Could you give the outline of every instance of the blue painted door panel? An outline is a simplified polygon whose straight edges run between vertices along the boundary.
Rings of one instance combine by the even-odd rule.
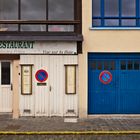
[[[88,58],[88,114],[139,114],[140,112],[140,55],[120,54],[97,54],[89,53]],[[106,85],[100,82],[99,77],[100,73],[105,70],[107,70],[111,72],[113,78],[112,79],[111,83],[110,83]]]
[[[117,88],[115,84],[116,84],[115,82],[116,76],[115,78],[115,73],[112,73],[113,77],[113,81],[110,84],[106,85],[102,84],[99,80],[99,75],[101,71],[97,72],[92,72],[90,69],[89,71],[90,75],[91,75],[93,76],[89,77],[89,105],[91,108],[91,110],[89,110],[89,114],[90,113],[94,112],[99,114],[100,112],[106,114],[108,112],[112,112],[116,113],[117,109],[116,111],[116,99],[117,101],[116,95],[117,97],[116,92],[116,88]],[[92,78],[93,79],[97,79],[97,80],[93,82]],[[112,103],[113,100],[113,105]]]
[[[120,97],[119,100],[120,100],[120,104],[119,113],[124,114],[139,114],[140,112],[140,70],[132,68],[130,71],[127,67],[126,70],[120,70],[120,78],[119,93],[118,93]],[[126,61],[126,62],[127,63],[129,60]],[[131,60],[133,63],[135,60],[134,61]],[[139,62],[140,60],[138,61],[137,59],[137,62]]]

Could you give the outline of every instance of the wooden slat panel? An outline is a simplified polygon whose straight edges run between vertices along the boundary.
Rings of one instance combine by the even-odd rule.
[[[66,95],[65,92],[65,64],[78,64],[78,56],[76,55],[40,55],[32,55],[30,56],[26,55],[22,55],[21,58],[21,64],[34,64],[33,69],[33,94],[29,96],[26,96],[20,95],[20,112],[21,116],[34,116],[32,115],[39,116],[70,116],[68,115],[78,116],[78,95],[77,91],[76,94],[72,95]],[[37,82],[34,76],[36,72],[36,71],[41,68],[47,70],[49,76],[47,82],[47,86],[41,87],[37,86]],[[30,109],[32,113],[27,113],[23,112],[24,110],[25,109]],[[70,110],[74,110],[75,114],[68,114],[67,111]],[[51,87],[51,91],[49,91],[50,85]],[[78,87],[77,90],[78,92]]]
[[[10,87],[10,84],[9,86],[5,86],[1,87],[0,100],[1,98],[0,103],[0,112],[12,112],[12,95]]]

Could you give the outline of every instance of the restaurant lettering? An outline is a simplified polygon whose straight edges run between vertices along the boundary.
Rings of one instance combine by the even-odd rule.
[[[33,49],[34,41],[0,41],[0,49]]]
[[[75,42],[71,43],[72,42],[44,42],[28,41],[0,41],[0,54],[45,54],[47,55],[52,54],[56,55],[71,54],[77,54],[77,46]]]

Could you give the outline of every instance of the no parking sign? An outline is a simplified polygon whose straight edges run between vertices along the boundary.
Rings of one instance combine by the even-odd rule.
[[[106,71],[102,71],[99,76],[99,79],[101,83],[105,84],[109,84],[112,80],[112,74],[108,71],[104,70]]]
[[[40,82],[44,82],[48,79],[48,75],[47,71],[46,71],[42,69],[41,69],[37,71],[35,75],[36,80]]]

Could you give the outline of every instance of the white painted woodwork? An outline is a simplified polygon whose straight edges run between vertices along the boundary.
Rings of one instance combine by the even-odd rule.
[[[68,64],[78,64],[78,56],[76,55],[21,55],[20,58],[20,63],[21,65],[26,64],[33,64],[32,81],[33,81],[32,88],[32,95],[21,95],[21,91],[20,94],[20,115],[23,116],[78,116],[78,93],[70,95],[65,94],[65,65]],[[46,81],[47,85],[48,86],[37,86],[37,81],[35,78],[35,74],[39,69],[43,69],[47,71],[48,73],[48,80]],[[78,91],[78,84],[77,82],[76,90]],[[26,112],[23,110],[30,110],[30,112]],[[68,111],[70,110],[74,110],[74,113]],[[78,72],[77,74],[77,79],[78,77]]]
[[[12,111],[12,96],[11,85],[2,85],[1,83],[1,79],[0,82],[0,113],[11,113]],[[11,84],[12,82],[12,65],[11,63],[10,67],[11,79],[10,77],[11,80]],[[0,80],[1,78],[1,60],[0,62]]]

